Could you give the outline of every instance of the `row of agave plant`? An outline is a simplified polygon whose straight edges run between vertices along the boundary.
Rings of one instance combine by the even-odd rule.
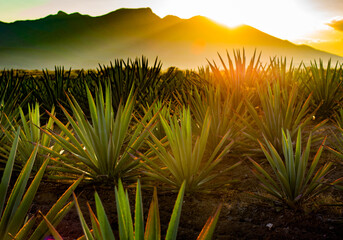
[[[75,196],[73,202],[66,203],[80,181],[116,182],[116,202],[119,221],[119,234],[121,239],[160,239],[158,204],[156,191],[153,197],[145,230],[143,222],[140,183],[137,183],[135,221],[133,226],[128,198],[120,181],[131,182],[141,178],[147,184],[162,182],[164,187],[179,193],[166,235],[166,239],[175,239],[184,192],[207,191],[225,185],[229,181],[219,182],[217,176],[238,167],[243,161],[238,161],[229,167],[225,161],[229,158],[250,160],[254,172],[266,193],[253,193],[257,197],[297,209],[310,199],[331,186],[339,188],[342,178],[329,182],[325,180],[334,162],[319,161],[324,147],[343,159],[343,122],[342,97],[343,66],[337,63],[332,69],[330,60],[325,67],[322,62],[296,68],[285,60],[271,59],[269,65],[262,65],[255,53],[248,64],[244,55],[237,51],[232,59],[228,53],[228,64],[220,57],[222,69],[214,62],[196,72],[170,69],[165,73],[161,73],[161,64],[156,61],[153,67],[149,67],[146,59],[125,62],[117,61],[109,67],[100,67],[97,72],[80,73],[72,80],[70,71],[66,72],[57,67],[53,76],[47,70],[39,77],[21,75],[4,71],[1,78],[1,107],[0,160],[3,164],[0,194],[0,235],[1,239],[25,239],[31,234],[30,239],[40,239],[49,231],[54,234],[55,239],[62,239],[54,227],[75,203],[77,208],[85,235],[82,239],[115,239],[99,197],[96,193],[96,215],[89,207],[93,231],[87,226]],[[44,173],[53,179],[76,179],[73,184],[44,217],[35,232],[30,231],[39,217],[25,218]],[[211,239],[221,206],[209,219],[198,239]],[[326,145],[326,139],[319,130],[328,125],[332,120],[336,122],[332,140]],[[8,199],[5,203],[9,182],[13,171],[20,173]],[[25,191],[30,174],[35,174],[34,180]],[[262,167],[264,159],[269,163],[267,167]],[[47,109],[45,114],[41,114],[42,108]]]
[[[98,194],[95,192],[96,215],[88,204],[90,213],[92,226],[91,231],[84,218],[76,196],[73,192],[83,179],[83,176],[73,182],[73,183],[57,201],[45,215],[39,211],[34,215],[29,218],[26,216],[29,210],[49,162],[47,158],[37,172],[27,189],[28,181],[32,171],[38,151],[38,144],[23,167],[6,202],[6,197],[13,169],[20,136],[20,129],[18,129],[6,164],[0,184],[0,217],[0,236],[2,240],[19,239],[41,240],[50,233],[57,240],[63,239],[55,227],[75,204],[81,223],[84,234],[78,239],[104,239],[108,240],[115,239],[113,231],[101,201]],[[119,229],[119,233],[120,239],[161,239],[160,220],[158,206],[157,192],[155,187],[145,228],[144,231],[144,220],[141,188],[140,181],[137,181],[134,225],[131,216],[128,194],[124,189],[120,179],[118,184],[115,188],[115,197],[118,215]],[[180,218],[183,199],[185,191],[186,181],[181,186],[173,211],[166,234],[166,239],[176,239]],[[214,213],[207,221],[197,239],[211,239],[218,219],[221,208],[221,204]],[[73,195],[74,201],[69,201],[70,195]]]

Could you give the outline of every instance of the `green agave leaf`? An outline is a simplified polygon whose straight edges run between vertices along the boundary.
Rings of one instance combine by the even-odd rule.
[[[124,188],[120,179],[119,178],[118,186],[118,190],[116,186],[115,191],[116,203],[118,215],[119,233],[120,239],[132,239],[134,238],[133,229],[133,225],[132,221],[130,208],[129,201],[127,194],[124,190]]]
[[[8,158],[5,169],[4,170],[3,175],[1,179],[0,190],[0,216],[2,216],[3,211],[8,188],[12,173],[12,171],[15,159],[17,147],[18,145],[20,130],[20,128],[19,127],[16,133],[15,138],[13,142],[9,157]]]
[[[173,211],[168,227],[166,236],[166,240],[175,240],[177,236],[179,222],[180,220],[182,206],[184,193],[186,188],[186,181],[184,181],[181,186],[177,199],[174,206]]]
[[[71,185],[56,202],[50,209],[46,215],[46,217],[49,221],[50,222],[54,224],[57,224],[57,219],[60,219],[59,215],[60,215],[62,210],[66,208],[65,204],[69,199],[72,194],[83,178],[83,176],[82,176]],[[29,239],[29,240],[33,240],[43,238],[43,237],[46,233],[47,229],[47,226],[43,223],[45,222],[41,222],[36,228],[35,230]]]
[[[150,205],[148,216],[146,224],[144,239],[153,240],[159,240],[161,239],[160,220],[158,202],[157,191],[155,187],[154,189],[153,198]]]
[[[9,228],[12,228],[14,224],[12,221],[17,211],[23,196],[34,162],[36,156],[38,151],[38,146],[36,146],[33,152],[23,168],[15,184],[9,197],[5,208],[1,217],[0,226],[0,235],[1,233],[0,239],[6,239],[4,234],[7,234]],[[26,214],[27,213],[23,211],[19,213],[22,214],[22,220],[23,222]],[[30,202],[23,203],[30,206]],[[15,224],[18,226],[22,225],[16,222]],[[23,204],[21,208],[22,209]]]
[[[13,235],[17,233],[22,224],[29,209],[38,189],[40,183],[42,179],[49,160],[47,159],[42,165],[30,185],[22,199],[20,204],[16,209],[14,214],[11,219],[7,227],[7,231]],[[36,152],[33,154],[37,155],[38,147],[35,147]]]
[[[134,236],[135,234],[135,240],[144,240],[144,222],[143,211],[142,196],[140,180],[138,178],[137,183],[136,191],[135,210],[135,231]]]
[[[85,235],[85,239],[88,240],[95,240],[95,239],[92,234],[84,218],[78,202],[77,199],[76,195],[73,192],[73,196],[74,200],[78,215],[79,215],[80,220],[83,231]]]
[[[43,213],[39,211],[39,213],[43,218],[43,220],[47,225],[55,240],[63,240],[63,238],[61,236],[50,222],[44,215]]]
[[[333,163],[326,163],[323,167],[319,168],[315,174],[314,173],[320,158],[326,138],[324,140],[322,144],[319,148],[310,166],[308,161],[310,153],[312,135],[309,136],[305,150],[302,154],[301,152],[301,128],[298,129],[296,144],[294,153],[290,130],[283,132],[283,160],[271,143],[267,141],[268,150],[260,143],[261,147],[273,170],[278,182],[275,182],[271,176],[257,163],[251,159],[250,160],[253,164],[255,168],[254,173],[261,183],[261,187],[273,196],[281,200],[284,204],[296,209],[305,201],[313,197],[328,188],[328,185],[322,185],[325,183],[324,177],[329,171]]]
[[[88,202],[87,201],[87,206],[89,211],[92,225],[92,229],[91,231],[93,234],[95,239],[102,239],[101,229],[100,228],[100,224],[97,218],[97,217],[90,206]]]
[[[146,174],[150,176],[166,183],[177,189],[179,189],[184,181],[186,181],[186,191],[198,191],[207,186],[204,183],[214,179],[216,175],[213,170],[222,160],[222,159],[228,152],[232,146],[233,142],[226,144],[227,139],[230,135],[230,131],[227,131],[223,137],[219,140],[212,150],[210,155],[205,155],[206,150],[212,123],[209,109],[204,116],[203,124],[198,137],[193,134],[191,113],[189,108],[183,107],[181,113],[173,116],[169,113],[166,118],[160,115],[160,123],[163,128],[166,135],[165,139],[159,139],[150,132],[152,142],[146,141],[150,148],[147,154],[138,153],[143,160],[142,165],[147,169]]]
[[[31,217],[18,232],[14,237],[15,240],[23,240],[27,239],[27,235],[28,236],[30,232],[33,228],[36,222],[37,218],[37,216],[35,215]]]
[[[220,204],[212,216],[210,216],[202,230],[197,239],[198,240],[211,240],[219,217],[222,206],[222,204]]]
[[[113,233],[109,222],[103,206],[98,194],[97,195],[97,191],[95,194],[95,199],[97,214],[99,222],[100,229],[102,238],[108,240],[114,240],[115,238]]]

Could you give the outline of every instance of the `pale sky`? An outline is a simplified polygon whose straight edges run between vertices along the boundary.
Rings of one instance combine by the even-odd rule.
[[[197,15],[205,16],[213,20],[231,27],[241,24],[246,24],[279,38],[289,40],[296,43],[304,43],[343,56],[343,0],[174,0],[170,1],[162,0],[0,0],[0,21],[11,22],[18,20],[33,19],[44,17],[50,14],[55,14],[60,10],[64,11],[68,13],[77,12],[94,16],[102,15],[120,8],[129,8],[150,7],[154,13],[161,17],[168,15],[175,15],[185,19]]]

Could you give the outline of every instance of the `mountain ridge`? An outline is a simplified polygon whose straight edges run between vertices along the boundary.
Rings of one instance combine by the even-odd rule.
[[[172,15],[168,15],[162,18],[153,13],[150,8],[130,9],[123,8],[103,15],[94,17],[76,12],[70,14],[60,11],[56,14],[51,14],[43,18],[32,20],[17,21],[10,23],[0,22],[0,32],[2,36],[0,40],[0,68],[41,68],[46,67],[50,68],[56,65],[64,65],[76,68],[95,68],[98,63],[107,64],[116,58],[133,58],[144,55],[150,58],[160,57],[165,67],[174,66],[182,68],[194,68],[206,64],[206,59],[216,58],[217,52],[244,47],[248,51],[252,52],[256,49],[269,59],[269,56],[287,56],[298,55],[307,61],[318,58],[338,60],[342,61],[342,57],[315,49],[306,45],[296,45],[286,40],[279,39],[247,25],[242,25],[235,28],[228,27],[203,16],[197,16],[187,19],[183,19]],[[17,49],[21,49],[22,53]]]

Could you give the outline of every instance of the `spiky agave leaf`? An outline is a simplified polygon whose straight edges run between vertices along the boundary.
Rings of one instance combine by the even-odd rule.
[[[301,206],[301,204],[313,197],[327,188],[327,187],[324,177],[328,172],[332,164],[331,162],[325,164],[317,170],[316,169],[322,152],[325,139],[311,162],[309,161],[311,146],[311,135],[309,136],[305,150],[302,149],[301,130],[299,128],[294,152],[290,131],[282,131],[283,136],[282,141],[283,150],[281,155],[272,144],[266,138],[266,148],[261,142],[260,145],[273,171],[274,177],[269,173],[258,163],[251,159],[250,160],[253,164],[255,168],[253,172],[258,179],[260,180],[262,188],[266,190],[272,197],[269,198],[272,200],[277,200],[284,204],[294,208]]]
[[[155,188],[150,206],[145,229],[144,232],[143,210],[140,181],[138,179],[136,190],[135,227],[133,224],[127,190],[125,191],[121,181],[119,181],[119,186],[115,188],[115,192],[119,226],[119,239],[131,239],[138,240],[149,239],[160,240],[161,238],[160,221],[158,203],[157,192]],[[89,209],[93,228],[91,231],[86,223],[75,195],[74,196],[78,213],[80,217],[81,224],[85,235],[78,239],[114,239],[113,234],[99,196],[95,193],[97,213],[96,216],[89,206]],[[181,187],[177,197],[167,231],[166,235],[166,239],[171,240],[175,240],[177,235],[181,212],[186,183],[184,182]],[[211,239],[221,208],[221,204],[211,217],[207,221],[198,238],[199,239]],[[103,237],[105,233],[109,234],[107,238]],[[104,221],[100,221],[101,217]]]
[[[139,148],[148,134],[147,130],[153,125],[156,117],[149,119],[149,114],[143,116],[140,123],[133,124],[133,111],[135,100],[134,94],[132,91],[125,105],[120,104],[115,115],[112,105],[112,94],[110,88],[106,87],[104,95],[101,87],[95,99],[87,87],[88,99],[91,119],[91,123],[86,117],[77,101],[73,97],[69,98],[69,103],[73,113],[73,117],[61,106],[62,109],[69,122],[72,129],[69,128],[54,116],[50,114],[56,124],[62,131],[65,137],[52,132],[44,131],[66,151],[62,154],[45,147],[43,149],[56,157],[61,159],[80,171],[75,171],[76,175],[81,171],[91,178],[96,179],[104,179],[116,180],[120,177],[129,177],[132,172],[139,164],[139,160],[131,157]],[[75,159],[71,160],[65,156],[68,152]]]
[[[38,189],[40,183],[49,160],[45,160],[38,171],[27,189],[26,188],[30,175],[38,150],[38,145],[36,145],[29,159],[28,159],[16,181],[11,193],[8,198],[5,205],[5,198],[7,194],[7,190],[12,170],[19,139],[20,130],[18,127],[7,164],[0,185],[0,217],[1,215],[0,224],[0,238],[4,240],[9,240],[14,238],[19,240],[24,239],[36,240],[37,239],[42,239],[47,232],[48,231],[47,226],[38,226],[32,235],[29,235],[37,220],[36,216],[32,217],[23,225],[32,202]],[[74,184],[52,208],[49,212],[47,216],[54,224],[58,224],[70,208],[70,204],[64,205],[70,195],[72,190],[76,187],[80,180]]]
[[[54,151],[59,151],[62,149],[57,145],[51,146],[51,137],[41,132],[41,118],[39,103],[37,102],[33,105],[28,105],[28,111],[27,115],[24,114],[23,109],[19,107],[20,118],[21,121],[13,123],[9,123],[11,127],[7,129],[3,128],[2,129],[5,134],[10,142],[14,142],[15,132],[15,128],[21,127],[19,144],[18,145],[19,156],[20,158],[18,163],[24,165],[26,160],[28,159],[36,144],[49,148],[54,149]],[[35,163],[33,168],[33,172],[37,172],[46,157],[40,149],[36,158]],[[50,117],[46,125],[42,127],[51,131],[53,130],[53,119]],[[54,115],[54,107],[51,114]]]
[[[209,112],[207,112],[202,127],[200,135],[194,141],[194,137],[192,129],[191,116],[189,108],[184,107],[179,116],[175,115],[166,119],[160,116],[160,120],[166,134],[167,143],[158,139],[151,133],[152,142],[147,141],[151,148],[151,153],[147,154],[139,154],[145,160],[143,163],[147,170],[146,174],[167,184],[174,188],[179,189],[184,181],[187,181],[186,191],[198,191],[204,189],[208,183],[221,173],[213,173],[213,169],[221,162],[225,154],[227,154],[233,143],[224,145],[230,133],[230,130],[224,135],[206,159],[205,154],[210,129],[211,121]],[[222,171],[227,171],[240,164],[240,162]],[[160,163],[156,162],[156,157]]]
[[[320,60],[318,65],[317,61],[311,62],[310,66],[306,68],[306,78],[304,78],[303,84],[304,90],[312,94],[311,105],[313,109],[319,108],[317,112],[317,116],[324,119],[333,116],[343,99],[343,95],[342,86],[343,80],[342,76],[343,72],[343,66],[337,62],[333,68],[331,66],[331,58],[325,66],[322,60]]]

